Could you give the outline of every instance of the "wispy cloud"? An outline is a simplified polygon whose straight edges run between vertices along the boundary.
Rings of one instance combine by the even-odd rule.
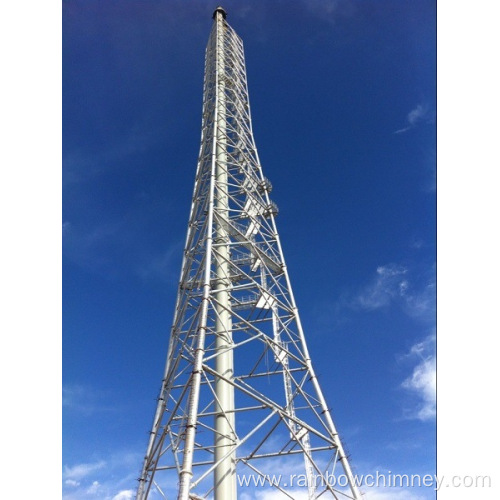
[[[135,493],[133,490],[124,490],[122,491],[121,491],[116,495],[111,499],[113,500],[130,500],[134,497]]]
[[[80,150],[73,150],[67,153],[63,156],[62,167],[62,173],[63,187],[86,181],[95,177],[116,169],[121,168],[127,159],[134,158],[140,153],[146,151],[149,146],[154,143],[154,139],[146,133],[146,130],[132,129],[127,137],[122,137],[117,141],[98,151],[91,151],[90,149]],[[143,164],[138,160],[133,164],[133,168],[142,168]]]
[[[435,335],[431,334],[422,341],[413,345],[409,351],[403,358],[415,363],[412,374],[403,381],[401,385],[402,388],[417,398],[417,403],[411,408],[406,410],[405,415],[408,418],[424,421],[432,420],[436,415],[436,348],[435,344],[436,340]]]
[[[404,417],[424,421],[433,419],[436,414],[436,343],[435,331],[436,293],[435,264],[417,277],[408,267],[396,264],[388,264],[377,268],[374,278],[351,299],[350,306],[355,309],[369,311],[396,306],[410,317],[416,320],[427,328],[432,325],[433,333],[413,345],[408,352],[399,357],[399,361],[411,366],[411,374],[405,378],[400,387],[411,397],[411,406],[404,411]]]
[[[245,493],[242,494],[242,500],[281,500],[285,498],[285,495],[278,490],[269,488],[268,488],[253,492],[251,496]],[[295,500],[306,500],[309,498],[308,494],[307,489],[301,488],[303,489],[297,489],[290,491],[287,490],[287,493],[291,494]]]
[[[407,489],[398,489],[395,491],[391,488],[363,487],[363,498],[367,500],[425,500],[425,497],[414,493]],[[267,488],[253,492],[251,496],[245,493],[241,495],[242,500],[281,500],[285,498],[284,494],[275,489]],[[287,491],[287,493],[291,494],[295,500],[306,500],[309,498],[307,490],[308,489],[302,488],[291,491]]]
[[[82,228],[74,224],[69,221],[65,221],[62,226],[63,242],[63,255],[79,265],[88,268],[101,268],[113,261],[113,256],[109,251],[119,247],[126,233],[126,226],[124,220],[117,220],[110,222],[101,222],[90,228]]]
[[[100,221],[86,227],[67,221],[62,224],[63,244],[63,256],[72,262],[86,269],[114,275],[129,272],[143,280],[160,280],[168,283],[175,282],[178,277],[179,262],[177,257],[182,254],[183,242],[182,238],[166,242],[166,248],[160,251],[150,246],[144,237],[144,226],[150,225],[150,214],[146,213],[141,215],[131,216],[127,214],[120,218],[107,221]],[[168,207],[164,207],[165,213],[168,213]]]
[[[357,5],[353,2],[347,2],[340,0],[302,0],[301,2],[306,12],[315,18],[320,23],[326,23],[329,27],[336,25],[339,21],[339,19],[345,17],[349,18],[355,16],[358,9]]]
[[[106,466],[106,462],[101,460],[97,462],[91,463],[86,463],[78,464],[74,466],[70,467],[66,466],[64,467],[63,478],[66,481],[70,481],[65,484],[78,485],[80,480],[90,475],[96,471],[102,469]]]
[[[97,391],[91,387],[78,384],[65,384],[62,388],[62,405],[64,409],[75,412],[82,416],[87,417],[100,412],[112,412],[119,411],[116,405],[105,404],[104,402],[110,400],[104,393]]]
[[[364,493],[363,498],[367,500],[425,500],[425,497],[414,493],[406,489],[403,490],[399,489],[395,491],[388,488],[369,488]]]
[[[101,489],[101,485],[100,485],[99,481],[93,481],[91,485],[86,490],[89,495],[95,495],[99,493]]]
[[[406,119],[407,125],[403,128],[397,130],[393,133],[398,134],[406,132],[418,125],[419,123],[431,121],[433,117],[433,114],[430,110],[429,106],[425,104],[419,104],[409,112]]]
[[[63,500],[88,500],[98,498],[105,500],[131,500],[135,494],[134,487],[136,483],[137,471],[137,466],[140,462],[141,454],[137,453],[124,452],[116,454],[105,459],[92,462],[78,464],[71,466],[64,466],[63,473]]]
[[[412,126],[419,122],[420,121],[428,115],[428,111],[426,106],[420,104],[415,108],[408,114],[407,119],[410,125]]]
[[[362,289],[358,295],[354,299],[352,303],[354,307],[358,307],[367,310],[375,310],[387,306],[393,301],[399,297],[403,297],[408,287],[408,282],[406,278],[408,270],[404,267],[395,263],[377,267],[375,279]]]
[[[378,267],[372,280],[348,301],[351,307],[359,310],[372,311],[394,305],[398,305],[405,313],[414,318],[429,322],[434,322],[436,300],[436,287],[434,267],[427,271],[428,277],[423,283],[421,277],[417,280],[413,277],[415,273],[408,267],[398,264],[390,263]]]
[[[174,282],[178,276],[178,266],[173,263],[177,264],[178,256],[181,255],[183,247],[183,241],[179,240],[173,242],[162,253],[158,253],[155,255],[151,255],[150,259],[137,266],[136,272],[142,279],[147,280],[151,278],[159,278]],[[180,266],[180,261],[178,263]]]
[[[340,0],[307,0],[304,5],[308,11],[312,13],[317,15],[323,19],[324,19],[326,15],[329,21],[331,16],[332,16],[336,13],[338,9],[340,4]]]
[[[436,287],[435,264],[428,266],[417,265],[411,266],[398,263],[388,263],[377,267],[372,276],[368,278],[365,284],[357,288],[344,289],[335,302],[325,302],[316,310],[316,316],[321,323],[331,328],[332,320],[336,322],[339,327],[350,321],[353,312],[375,313],[393,308],[397,308],[408,316],[429,327],[435,326],[436,300]]]

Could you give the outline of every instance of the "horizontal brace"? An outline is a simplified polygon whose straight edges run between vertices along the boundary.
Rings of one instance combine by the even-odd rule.
[[[295,449],[286,452],[268,453],[266,454],[254,455],[251,457],[236,457],[236,462],[241,461],[249,461],[255,459],[270,458],[275,457],[292,455],[304,453],[302,449]],[[326,446],[320,447],[310,448],[310,453],[315,452],[328,451],[336,448],[333,446]],[[198,466],[202,466],[213,465],[215,462],[208,460],[193,463],[193,467]],[[174,469],[177,467],[172,465],[173,466],[160,466],[155,470],[169,470]]]

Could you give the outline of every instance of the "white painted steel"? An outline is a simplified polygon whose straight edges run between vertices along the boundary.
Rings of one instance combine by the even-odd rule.
[[[224,36],[225,27],[223,15],[219,10],[215,15],[216,31],[216,100],[217,119],[216,142],[216,190],[215,195],[216,233],[215,264],[217,281],[215,285],[216,309],[215,347],[216,353],[216,372],[229,379],[233,379],[233,350],[230,293],[231,286],[230,275],[230,239],[228,230],[229,212],[226,125],[226,86]],[[214,471],[214,500],[236,500],[236,465],[234,449],[236,444],[234,409],[234,387],[222,378],[215,377],[215,446],[214,461],[219,463]]]
[[[201,142],[178,292],[164,375],[137,492],[137,499],[146,500],[153,491],[166,498],[237,500],[236,476],[254,473],[262,478],[277,473],[277,464],[296,474],[304,474],[309,481],[307,498],[361,498],[347,457],[312,365],[276,226],[277,207],[270,198],[271,183],[264,177],[253,135],[242,41],[227,22],[224,10],[217,8],[206,52]],[[327,484],[333,474],[343,474],[348,478],[349,489]],[[291,498],[295,494],[282,483],[271,487]],[[302,455],[302,464],[295,459]]]

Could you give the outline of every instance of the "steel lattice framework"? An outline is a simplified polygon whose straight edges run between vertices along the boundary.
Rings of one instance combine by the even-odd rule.
[[[270,484],[272,475],[280,471],[293,472],[307,480],[307,498],[360,498],[348,460],[313,369],[287,271],[275,221],[278,207],[270,200],[271,183],[264,177],[253,136],[242,40],[227,23],[225,11],[219,7],[214,13],[214,21],[206,52],[201,144],[177,299],[164,376],[137,493],[137,499],[158,498],[236,500],[243,487],[237,484],[237,477],[250,476],[281,492],[283,498],[294,498],[295,487],[285,484]],[[348,480],[338,487],[332,479],[340,474]]]

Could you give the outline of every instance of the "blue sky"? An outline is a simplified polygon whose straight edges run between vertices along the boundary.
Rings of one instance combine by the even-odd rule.
[[[435,390],[436,206],[436,10],[434,2],[379,1],[375,2],[225,2],[229,22],[244,41],[255,137],[265,174],[274,183],[273,197],[280,209],[277,223],[314,364],[357,473],[435,474]],[[63,499],[128,498],[136,485],[164,364],[199,144],[204,56],[214,5],[208,2],[71,2],[63,5]],[[434,498],[433,489],[407,490],[404,499]],[[404,498],[392,488],[371,493],[373,498]]]
[[[357,473],[434,474],[436,459],[435,377],[436,299],[436,4],[431,1],[224,1],[229,23],[244,40],[254,134],[265,174],[274,183],[273,197],[280,209],[277,224],[315,368]],[[163,370],[180,266],[200,137],[204,52],[216,4],[198,1],[75,1],[62,4],[62,366],[63,383],[62,484],[64,500],[104,499],[127,500],[135,489]],[[367,499],[434,499],[433,488],[394,489],[367,490]]]

